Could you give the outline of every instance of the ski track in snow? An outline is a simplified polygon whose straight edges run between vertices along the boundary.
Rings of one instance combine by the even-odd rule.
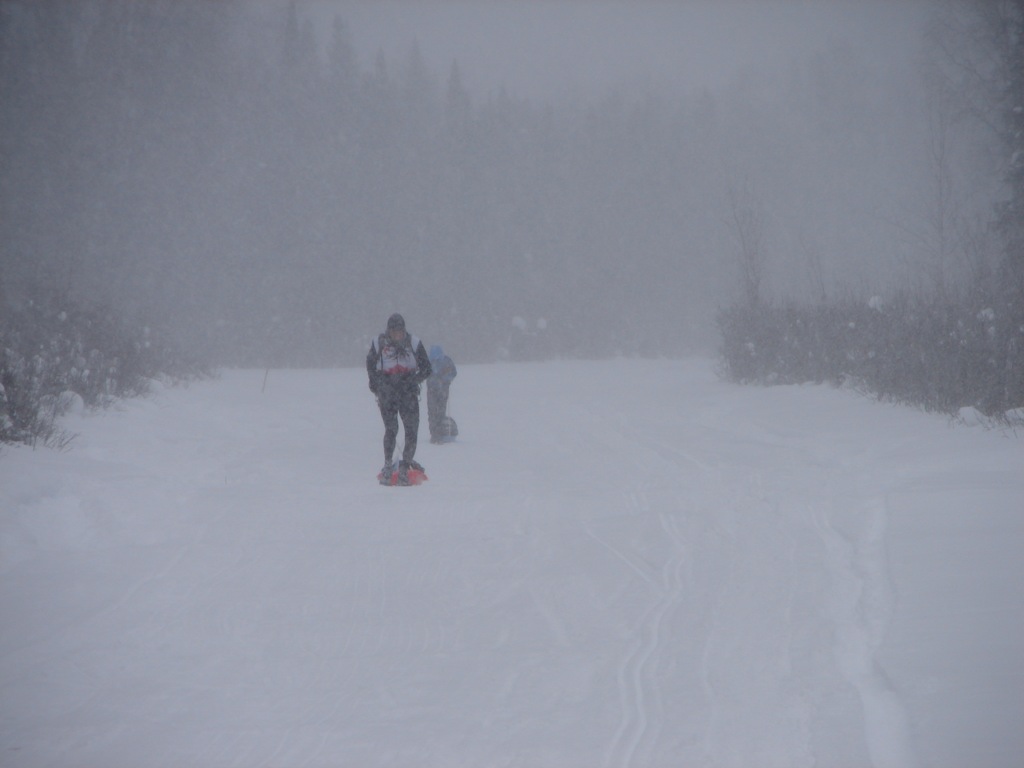
[[[617,677],[622,714],[621,721],[613,736],[604,761],[604,766],[650,765],[665,719],[664,705],[659,670],[671,648],[665,640],[663,626],[666,620],[678,606],[685,587],[686,548],[675,519],[683,507],[677,506],[670,512],[662,510],[657,513],[658,525],[671,546],[656,580],[637,566],[628,555],[601,540],[589,528],[587,533],[633,570],[645,583],[649,592],[649,605],[641,617],[625,655],[619,660]],[[644,467],[652,462],[662,471],[675,471],[676,467],[662,458],[661,452],[652,449],[607,421],[598,429],[591,428],[591,441],[609,433],[613,435],[613,443],[626,447],[625,453],[633,458],[641,483],[627,494],[627,515],[642,516],[653,514],[645,488]]]
[[[670,522],[662,514],[661,522],[666,534],[671,537],[675,548],[673,556],[666,560],[662,570],[661,579],[653,591],[656,598],[641,619],[639,630],[627,653],[620,662],[617,676],[623,717],[609,747],[605,765],[631,765],[636,758],[643,764],[648,764],[649,754],[645,754],[641,747],[650,748],[657,738],[663,723],[664,716],[657,673],[660,656],[664,649],[661,627],[665,616],[673,609],[682,588],[680,573],[684,551]]]
[[[837,628],[836,660],[848,681],[856,688],[863,704],[867,744],[875,768],[916,765],[907,719],[898,700],[875,667],[873,655],[882,641],[893,601],[885,570],[884,535],[884,505],[869,505],[854,558],[842,550],[844,538],[828,523],[827,512],[788,521],[792,524],[813,526],[834,562],[850,564],[832,576],[840,584],[833,595],[831,617]],[[623,552],[601,542],[613,554],[627,564],[651,586],[652,602],[640,621],[636,636],[620,666],[618,677],[623,718],[613,738],[603,765],[610,766],[650,765],[664,718],[658,670],[660,656],[664,653],[661,627],[665,616],[675,609],[685,588],[686,542],[679,532],[676,517],[663,512],[657,517],[673,549],[663,563],[660,582],[654,584]],[[606,428],[600,433],[614,432],[642,471],[644,464],[661,466],[662,471],[714,487],[714,493],[723,498],[735,497],[720,479],[722,467],[668,442],[639,435],[636,430]],[[738,739],[724,727],[712,672],[718,617],[717,602],[711,603],[699,674],[708,715],[702,763],[709,765],[744,764],[759,757],[757,752],[744,755],[728,744]],[[711,519],[715,534],[731,539],[739,530],[734,523],[736,511],[757,514],[760,507],[778,510],[783,502],[766,488],[761,470],[751,471],[748,497],[735,498],[728,513]],[[761,447],[786,453],[791,447],[769,440]],[[649,505],[643,502],[632,511],[637,514],[650,513]],[[815,763],[814,758],[805,754],[808,766]],[[685,499],[679,499],[680,509],[685,508]]]

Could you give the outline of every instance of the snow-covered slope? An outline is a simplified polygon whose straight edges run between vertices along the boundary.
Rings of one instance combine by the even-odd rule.
[[[0,760],[3,766],[681,766],[1006,766],[1024,764],[1024,678],[1019,661],[1024,639],[1024,448],[1021,438],[821,387],[740,388],[716,380],[711,361],[625,361],[462,366],[450,402],[461,429],[459,443],[435,447],[422,438],[418,455],[432,479],[418,488],[381,488],[373,479],[382,462],[380,420],[361,370],[269,372],[242,371],[66,422],[79,436],[66,453],[6,447],[0,457]]]

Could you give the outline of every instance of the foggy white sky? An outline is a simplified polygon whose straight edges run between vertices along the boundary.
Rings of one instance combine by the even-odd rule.
[[[590,0],[440,0],[434,3],[403,0],[311,0],[306,7],[327,29],[336,13],[349,25],[361,63],[366,67],[381,48],[392,65],[403,60],[415,39],[433,73],[445,78],[453,58],[459,61],[466,86],[476,94],[504,86],[514,95],[546,99],[581,87],[587,91],[638,79],[648,79],[655,85],[675,84],[684,88],[720,87],[745,68],[781,65],[796,56],[843,41],[889,69],[913,66],[919,46],[918,32],[929,5],[923,1],[889,2],[878,0],[695,0],[671,2],[594,2]]]

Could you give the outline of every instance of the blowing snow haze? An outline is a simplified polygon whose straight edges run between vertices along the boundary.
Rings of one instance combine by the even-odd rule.
[[[969,269],[949,242],[948,210],[937,210],[937,188],[963,221],[990,209],[998,189],[976,130],[949,123],[938,174],[932,138],[940,113],[922,78],[924,3],[337,3],[81,2],[0,2],[0,123],[6,155],[0,190],[3,292],[13,305],[45,290],[114,307],[128,321],[167,330],[181,344],[217,363],[240,365],[356,365],[389,313],[401,310],[420,335],[467,361],[623,354],[673,354],[715,347],[715,313],[744,294],[744,255],[754,246],[759,292],[773,300],[882,295],[910,287],[956,284]]]
[[[443,764],[1024,766],[1022,493],[1024,386],[1024,0],[913,2],[282,2],[278,0],[0,0],[0,661],[0,750],[2,766]],[[444,447],[419,436],[429,480],[416,490],[380,487],[382,422],[367,387],[366,352],[394,312],[428,349],[438,343],[459,365],[449,415],[459,420],[458,440]]]

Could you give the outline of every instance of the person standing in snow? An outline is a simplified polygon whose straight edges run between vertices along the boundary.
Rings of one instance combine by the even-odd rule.
[[[366,359],[370,390],[376,397],[385,428],[383,444],[385,461],[381,482],[388,485],[393,472],[393,457],[397,439],[399,415],[402,421],[405,439],[402,457],[398,470],[398,483],[407,485],[409,469],[423,471],[423,467],[415,461],[420,413],[419,404],[420,384],[431,375],[432,370],[429,358],[422,342],[406,331],[404,318],[396,312],[388,318],[386,331],[373,340]]]
[[[447,424],[447,408],[450,386],[457,373],[456,366],[450,357],[444,354],[443,348],[439,345],[433,345],[430,349],[429,356],[433,373],[427,381],[427,392],[428,418],[431,443],[441,443],[447,437],[451,437],[451,431]]]

